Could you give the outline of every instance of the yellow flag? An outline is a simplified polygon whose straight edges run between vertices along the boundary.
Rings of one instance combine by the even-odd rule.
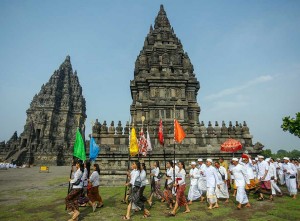
[[[133,127],[131,131],[130,138],[130,155],[133,156],[137,155],[139,151],[137,140],[135,128]]]

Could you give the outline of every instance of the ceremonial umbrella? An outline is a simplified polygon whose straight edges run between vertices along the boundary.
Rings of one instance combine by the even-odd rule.
[[[230,152],[232,153],[237,152],[237,151],[242,149],[242,145],[241,142],[238,141],[234,139],[230,138],[228,139],[222,144],[221,145],[221,151]]]

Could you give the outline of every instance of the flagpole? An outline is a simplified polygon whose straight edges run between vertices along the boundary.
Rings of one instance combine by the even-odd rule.
[[[130,164],[130,158],[131,160],[130,153],[130,126],[131,122],[130,121],[130,117],[129,120],[129,138],[128,153],[128,162],[126,176],[126,183],[127,185],[128,180],[128,176],[127,172],[129,172]],[[125,188],[123,201],[125,204],[126,200],[126,195],[128,186],[126,185],[125,184]]]
[[[174,136],[173,147],[173,157],[174,159],[173,164],[174,162],[173,174],[174,182],[175,180],[175,103],[174,106],[174,114],[173,112],[174,120],[174,124],[173,122],[174,126],[173,124],[174,128],[174,133],[173,136],[174,134],[173,138]]]

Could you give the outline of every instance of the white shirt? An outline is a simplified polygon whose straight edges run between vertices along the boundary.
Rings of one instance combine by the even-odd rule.
[[[90,178],[90,182],[91,182],[93,187],[101,185],[100,184],[99,179],[100,177],[97,171],[95,171],[91,174]]]
[[[88,180],[88,172],[87,168],[84,168],[84,171],[82,176],[83,186],[86,187],[88,183],[87,178]]]
[[[200,173],[198,169],[196,167],[193,169],[192,167],[189,172],[191,185],[197,185],[198,179],[200,177]]]
[[[170,179],[167,180],[167,184],[171,184],[169,183],[173,182],[174,179],[173,168],[168,168],[167,171],[166,175],[167,173],[167,175]]]
[[[238,164],[232,168],[232,172],[235,178],[235,183],[237,187],[245,187],[246,183],[249,184],[250,184],[250,183],[247,173],[246,167],[242,166],[244,165]]]
[[[262,178],[265,174],[265,172],[269,170],[269,166],[267,162],[263,160],[264,161],[259,162],[258,160],[258,179],[262,179]],[[270,176],[267,175],[269,174],[267,174],[264,180],[261,181],[266,181],[270,180]]]
[[[206,180],[206,178],[204,174],[205,171],[207,167],[204,163],[201,165],[199,163],[198,168],[200,175],[199,179],[202,180]]]
[[[204,175],[206,178],[207,183],[206,183],[208,188],[215,188],[216,186],[217,185],[223,183],[220,181],[219,180],[216,169],[212,166],[208,166],[210,167],[207,167],[204,173]]]
[[[154,181],[158,181],[159,179],[157,177],[159,173],[159,171],[160,171],[158,167],[156,167],[152,169],[151,173],[155,174],[154,175]]]
[[[135,181],[138,177],[139,175],[139,171],[135,169],[131,171],[130,176],[130,183],[133,187],[135,182]]]
[[[269,164],[269,169],[268,174],[270,177],[270,179],[273,175],[274,179],[276,179],[277,181],[277,177],[275,165],[272,163]]]
[[[225,180],[229,179],[228,178],[227,172],[225,168],[226,167],[221,166],[218,168],[216,168],[217,172],[217,177],[218,175],[219,180],[223,182],[222,177],[222,175],[225,175]]]
[[[280,162],[276,162],[275,165],[277,172],[278,170],[278,175],[282,175],[283,173],[283,166],[282,168],[283,164]]]
[[[233,163],[232,165],[231,163],[229,166],[229,171],[231,174],[231,179],[234,180],[235,179],[233,173],[232,175],[232,170],[234,167]]]
[[[254,179],[255,177],[253,170],[253,166],[252,161],[250,158],[248,163],[240,162],[240,164],[244,166],[246,169],[247,175],[249,179]]]
[[[181,180],[178,180],[178,185],[182,185],[185,184],[185,180],[186,172],[184,169],[181,169],[181,171],[180,169],[176,175],[176,178],[181,178]]]
[[[146,171],[145,170],[141,170],[140,176],[141,180],[141,186],[146,186],[146,178],[147,180],[146,175]]]
[[[83,187],[82,176],[83,173],[81,172],[80,168],[78,168],[74,175],[74,177],[70,182],[71,184],[75,183],[78,179],[81,179],[81,182],[77,185],[73,185],[73,187],[71,188],[75,189],[79,189]]]
[[[289,176],[295,176],[297,172],[296,169],[296,168],[292,163],[288,162],[287,165],[285,162],[283,165],[283,170],[286,170],[286,172],[284,172],[285,178],[288,179],[291,177]]]

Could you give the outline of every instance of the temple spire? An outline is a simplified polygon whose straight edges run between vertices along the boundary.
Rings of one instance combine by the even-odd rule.
[[[167,15],[164,9],[163,5],[160,5],[160,11],[159,11],[157,16],[155,20],[155,24],[154,27],[155,29],[160,28],[167,28],[171,29],[171,26],[169,21],[167,17]]]

